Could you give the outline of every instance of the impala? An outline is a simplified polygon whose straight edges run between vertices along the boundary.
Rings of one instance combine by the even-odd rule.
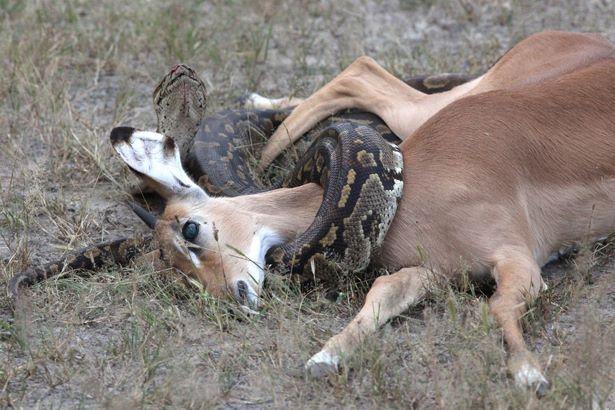
[[[403,141],[400,147],[403,157],[403,195],[376,261],[392,273],[376,279],[358,315],[307,362],[306,369],[314,375],[336,369],[365,336],[424,297],[435,274],[453,279],[468,269],[474,278],[491,274],[498,286],[488,304],[502,330],[510,352],[509,370],[518,384],[542,390],[548,385],[538,363],[525,345],[519,321],[527,306],[545,286],[540,269],[561,248],[582,240],[603,238],[615,228],[615,47],[595,34],[545,32],[534,35],[516,45],[481,77],[439,94],[426,95],[406,85],[365,56],[358,59],[331,82],[299,104],[273,135],[259,163],[262,169],[291,141],[295,140],[328,115],[350,107],[376,113]],[[184,171],[174,141],[160,134],[125,127],[113,129],[111,139],[118,154],[139,176],[169,202],[159,220],[151,222],[166,260],[202,281],[210,293],[222,296],[230,293],[248,310],[257,309],[265,275],[265,254],[272,248],[294,239],[311,225],[323,200],[323,189],[314,183],[247,196],[225,198],[209,197]]]

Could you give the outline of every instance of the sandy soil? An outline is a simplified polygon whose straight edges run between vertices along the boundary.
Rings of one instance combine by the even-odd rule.
[[[366,288],[360,281],[341,290],[335,303],[325,298],[326,289],[303,293],[281,281],[272,281],[269,300],[260,319],[237,319],[230,306],[212,299],[176,275],[153,272],[150,267],[110,268],[86,277],[69,276],[33,287],[14,315],[4,294],[0,301],[0,406],[20,408],[164,408],[285,408],[289,407],[488,408],[614,408],[615,278],[611,246],[584,248],[579,256],[545,267],[545,278],[551,288],[527,317],[526,338],[545,367],[553,387],[542,401],[515,388],[506,371],[506,357],[501,334],[486,311],[486,298],[445,286],[440,295],[387,326],[356,355],[337,378],[309,382],[288,372],[298,367],[357,312]],[[138,4],[118,2],[0,2],[0,130],[0,285],[26,266],[51,261],[64,252],[104,240],[146,231],[124,205],[132,178],[111,151],[107,133],[121,123],[154,130],[156,120],[150,100],[154,85],[172,64],[181,61],[196,67],[210,89],[209,113],[235,105],[236,98],[251,90],[267,95],[308,95],[363,53],[370,55],[396,75],[448,72],[480,73],[520,39],[543,28],[599,32],[615,42],[615,4],[610,0],[525,2],[521,1],[294,1],[164,2],[155,0]]]

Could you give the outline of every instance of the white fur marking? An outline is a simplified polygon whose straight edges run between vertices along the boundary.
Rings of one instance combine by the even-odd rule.
[[[188,251],[191,261],[195,268],[200,269],[202,265],[200,260],[197,256],[193,251],[188,250]]]
[[[259,316],[260,314],[259,312],[248,307],[244,305],[240,305],[239,307],[242,312],[249,316]]]
[[[248,272],[250,279],[246,281],[247,286],[246,295],[249,306],[242,305],[242,309],[244,308],[248,311],[255,313],[252,309],[256,309],[260,302],[258,294],[263,285],[265,277],[264,269],[265,261],[265,256],[267,252],[271,247],[282,243],[281,236],[268,228],[261,228],[255,234],[252,240],[247,256]],[[237,290],[237,282],[233,285]]]
[[[273,246],[281,244],[282,242],[280,235],[268,228],[260,228],[255,234],[252,240],[248,256],[248,271],[252,279],[252,283],[256,283],[259,288],[262,287],[265,276],[263,268],[265,264],[265,256],[268,250]]]
[[[541,383],[547,383],[546,379],[539,370],[525,363],[515,375],[515,381],[518,386],[523,387],[527,387],[535,385]]]
[[[188,258],[189,258],[192,264],[196,269],[200,269],[202,266],[201,262],[197,255],[193,251],[189,250],[185,243],[181,240],[175,237],[173,244],[176,250],[179,254],[183,255]]]
[[[267,109],[272,109],[279,108],[280,104],[284,102],[285,98],[273,99],[262,96],[256,93],[252,93],[246,98],[245,105],[246,108]]]
[[[328,365],[332,367],[337,370],[339,363],[339,356],[330,354],[330,353],[324,350],[321,350],[310,358],[306,364],[306,368],[308,369],[314,366],[322,364]]]

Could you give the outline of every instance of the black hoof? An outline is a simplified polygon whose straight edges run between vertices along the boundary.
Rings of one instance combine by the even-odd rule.
[[[538,382],[534,387],[536,396],[540,399],[544,397],[549,389],[549,387],[550,387],[548,382]]]

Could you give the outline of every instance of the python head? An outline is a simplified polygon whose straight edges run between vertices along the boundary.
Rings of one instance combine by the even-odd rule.
[[[267,221],[256,214],[245,209],[245,201],[236,201],[240,198],[212,198],[188,176],[182,167],[179,151],[172,139],[156,132],[139,131],[129,127],[119,127],[112,130],[110,138],[114,149],[135,174],[167,201],[164,212],[158,218],[139,207],[136,212],[154,232],[159,245],[161,258],[169,264],[201,282],[212,296],[221,297],[232,296],[246,309],[252,311],[257,308],[264,280],[265,254],[271,247],[282,243],[283,239],[281,235],[267,227]]]

